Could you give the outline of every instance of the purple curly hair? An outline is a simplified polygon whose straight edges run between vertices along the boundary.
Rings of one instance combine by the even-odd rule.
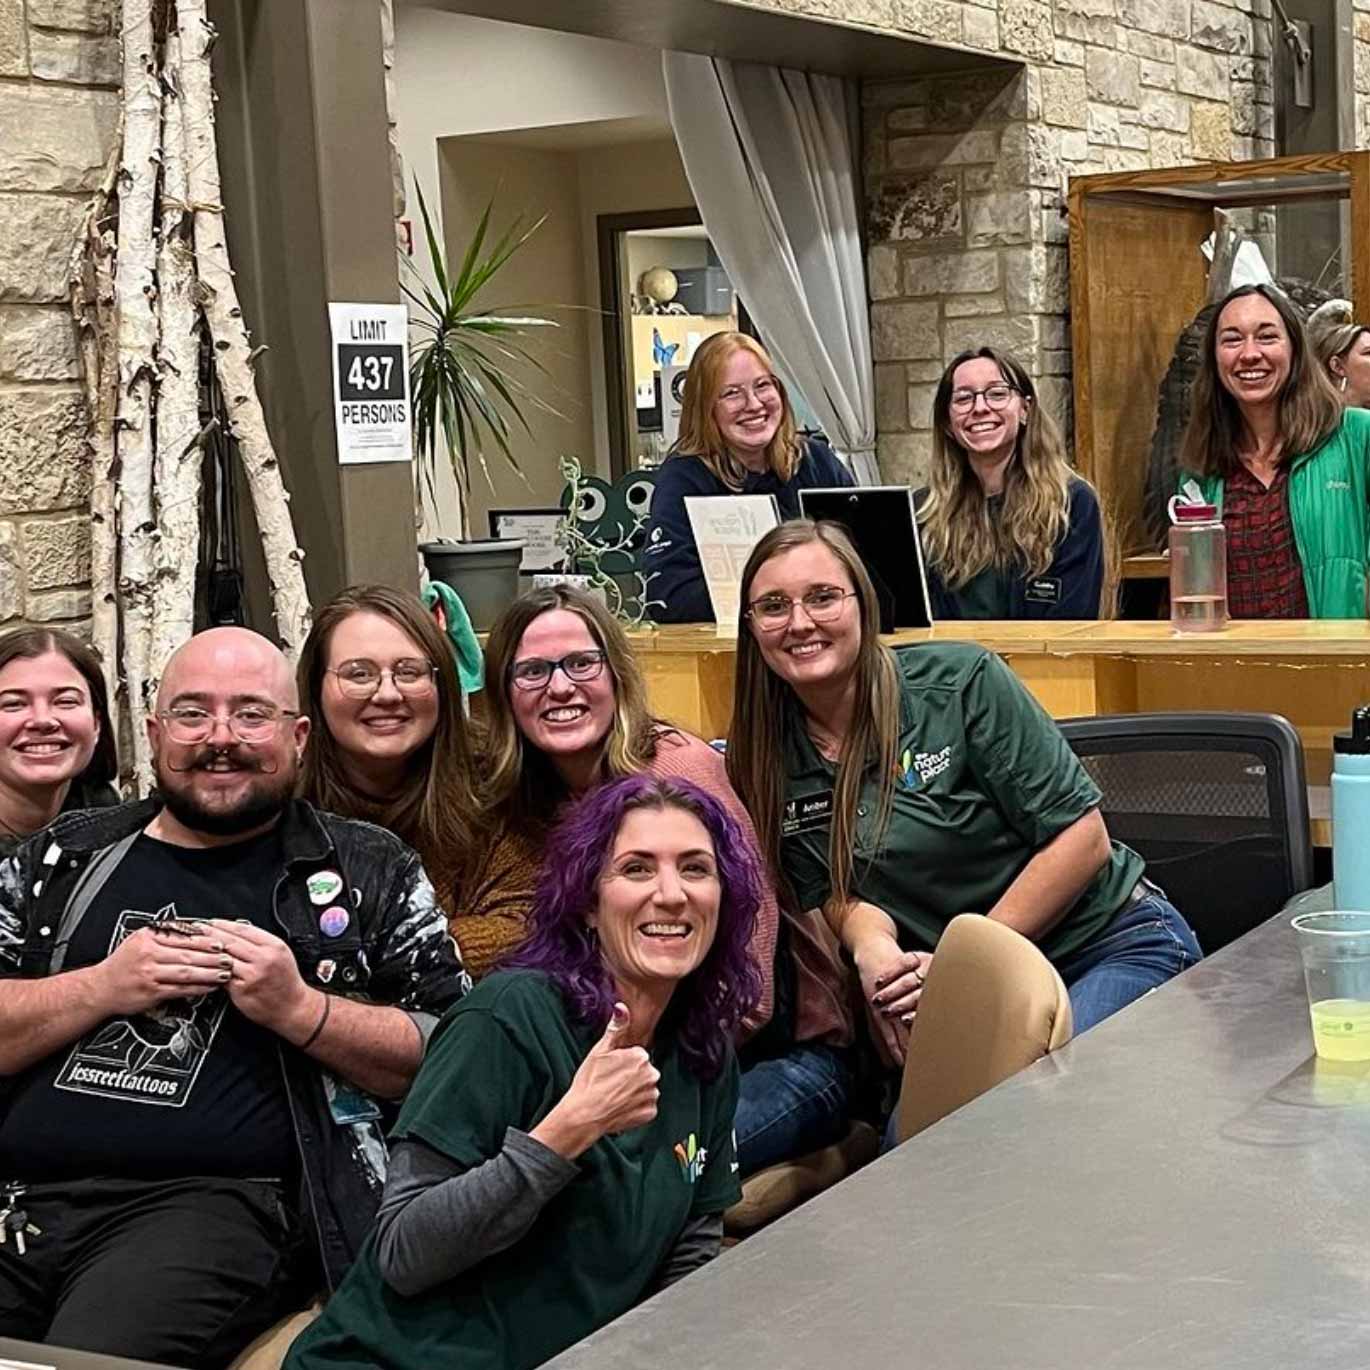
[[[717,800],[689,782],[636,775],[602,785],[580,800],[550,836],[525,944],[505,965],[544,972],[556,985],[579,1021],[601,1031],[611,1016],[616,992],[596,938],[585,919],[598,900],[597,887],[616,835],[627,814],[635,810],[676,808],[692,814],[704,825],[712,840],[721,887],[717,932],[705,960],[675,988],[668,1015],[684,1064],[699,1080],[717,1077],[736,1029],[759,1000],[763,981],[749,948],[760,899],[760,871],[740,828]]]

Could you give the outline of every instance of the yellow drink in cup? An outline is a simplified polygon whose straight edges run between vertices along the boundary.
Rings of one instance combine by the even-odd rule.
[[[1370,1003],[1361,1000],[1341,999],[1328,999],[1311,1005],[1310,1009],[1316,1054],[1326,1060],[1353,1062],[1370,1060]]]
[[[1304,914],[1292,920],[1302,959],[1316,1054],[1325,1060],[1345,1062],[1370,1061],[1370,912],[1331,912]]]

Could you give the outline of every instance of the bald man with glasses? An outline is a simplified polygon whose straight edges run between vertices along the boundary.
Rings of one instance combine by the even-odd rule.
[[[148,727],[157,784],[155,799],[61,816],[0,866],[0,1335],[195,1367],[225,1366],[259,1332],[344,1273],[370,1225],[384,1177],[383,1108],[407,1090],[435,1021],[470,985],[417,855],[383,830],[321,813],[293,797],[310,721],[301,715],[290,664],[268,640],[240,628],[217,628],[196,636],[169,661]]]

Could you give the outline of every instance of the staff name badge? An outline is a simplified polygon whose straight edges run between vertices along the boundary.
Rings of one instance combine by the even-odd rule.
[[[353,464],[410,461],[412,453],[411,409],[409,388],[408,315],[402,304],[329,303],[329,311],[338,459],[341,464]]]
[[[827,828],[832,819],[833,790],[825,790],[786,801],[781,815],[781,833],[783,839]]]

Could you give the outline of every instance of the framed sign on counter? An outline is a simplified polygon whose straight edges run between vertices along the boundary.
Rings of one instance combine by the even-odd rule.
[[[559,540],[561,527],[567,512],[561,506],[491,509],[487,513],[491,538],[519,539],[524,544],[520,569],[521,576],[559,573],[564,569],[565,552]]]

